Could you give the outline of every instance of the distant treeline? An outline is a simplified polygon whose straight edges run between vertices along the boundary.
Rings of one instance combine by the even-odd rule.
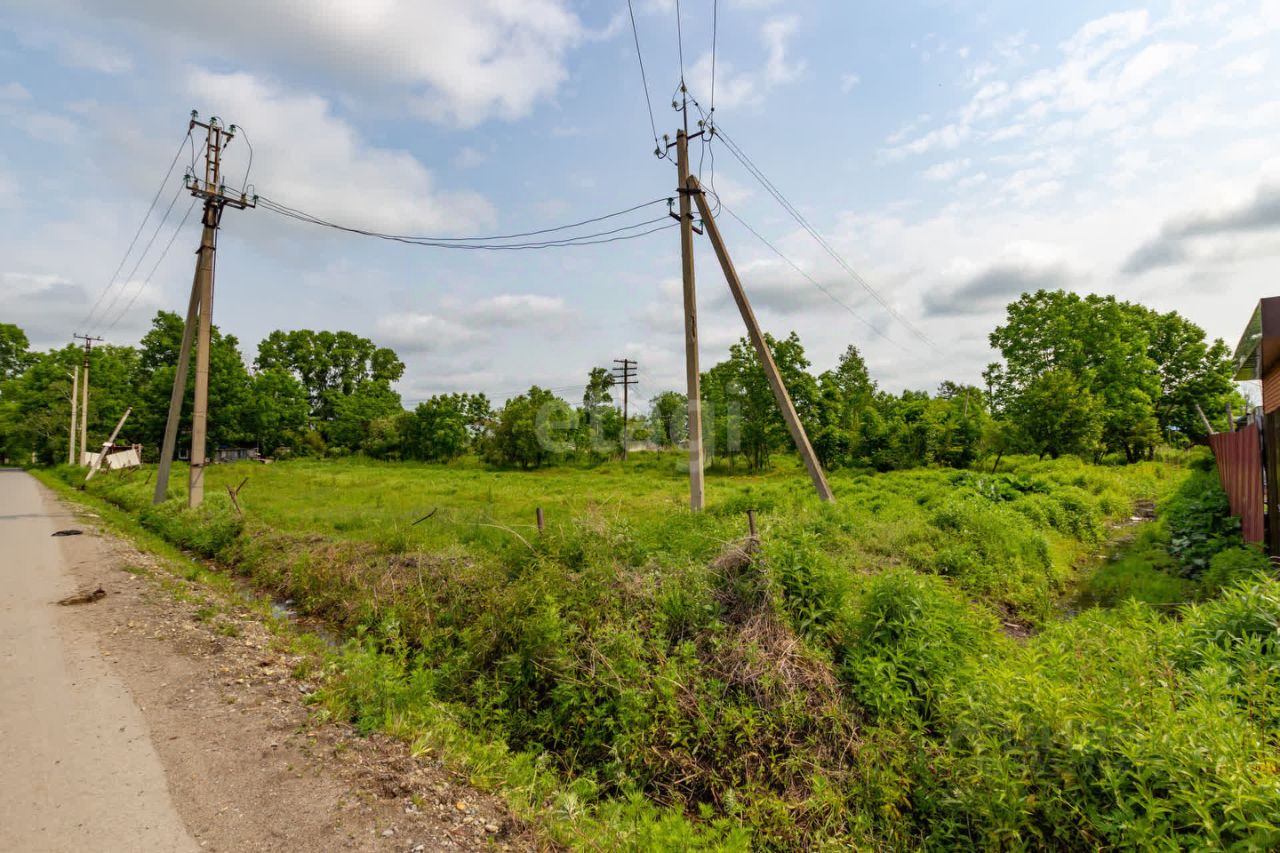
[[[1241,409],[1243,401],[1234,390],[1227,347],[1175,312],[1161,313],[1111,297],[1042,291],[1022,295],[988,339],[1003,359],[988,366],[982,387],[945,381],[934,391],[880,391],[856,346],[849,345],[834,368],[815,375],[797,334],[767,341],[818,455],[826,467],[860,466],[886,470],[926,465],[967,467],[983,457],[1012,453],[1141,459],[1162,443],[1183,444],[1205,436],[1197,405],[1222,428],[1228,402]],[[536,386],[496,408],[484,394],[438,394],[407,412],[393,386],[406,368],[394,352],[352,332],[274,331],[261,342],[250,370],[235,338],[214,328],[211,349],[209,396],[210,446],[258,446],[265,455],[341,455],[359,452],[375,458],[446,461],[471,453],[496,466],[530,468],[573,460],[596,461],[620,453],[624,423],[608,369],[591,368],[578,405]],[[66,460],[73,370],[84,353],[74,345],[42,353],[32,352],[20,327],[0,323],[0,450],[10,461],[52,463]],[[175,313],[159,312],[138,347],[99,346],[92,353],[89,443],[102,441],[128,406],[134,410],[124,435],[154,453],[161,442],[183,325]],[[709,463],[763,469],[773,454],[792,450],[791,441],[752,346],[744,339],[702,376],[704,443]],[[687,439],[686,396],[670,390],[651,399],[649,411],[625,424],[631,446],[674,448]],[[186,407],[181,429],[189,431],[190,405]]]

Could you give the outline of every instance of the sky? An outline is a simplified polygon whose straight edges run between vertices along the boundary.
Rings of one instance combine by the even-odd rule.
[[[191,109],[244,129],[224,155],[228,182],[331,221],[389,233],[471,236],[530,231],[578,221],[675,195],[673,161],[654,157],[654,132],[673,136],[681,118],[671,104],[681,78],[725,134],[833,249],[835,258],[810,237],[719,139],[693,145],[694,166],[723,203],[720,228],[764,330],[780,336],[797,331],[817,372],[832,367],[847,345],[857,345],[882,388],[932,390],[944,379],[974,383],[994,356],[986,337],[1021,292],[1044,287],[1107,294],[1184,314],[1233,347],[1257,299],[1280,292],[1280,0],[1114,4],[911,2],[880,4],[800,0],[634,0],[635,33],[625,3],[554,0],[229,0],[213,5],[174,0],[0,0],[0,321],[20,324],[37,348],[60,346],[87,331],[124,345],[138,341],[157,309],[184,312],[199,232],[179,179],[195,153],[184,138]],[[517,252],[447,251],[340,233],[259,209],[226,211],[219,237],[214,323],[239,339],[248,360],[272,329],[349,329],[395,349],[408,366],[399,387],[407,406],[442,392],[483,391],[500,401],[537,383],[576,400],[589,368],[625,357],[638,360],[640,398],[683,387],[684,357],[678,228],[604,245]],[[703,370],[746,333],[706,237],[694,239]],[[601,230],[665,214],[662,203],[596,226]],[[637,36],[647,77],[652,123],[636,54]]]

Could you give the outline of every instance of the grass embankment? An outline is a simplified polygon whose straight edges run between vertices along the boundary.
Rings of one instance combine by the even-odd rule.
[[[1280,721],[1280,594],[1274,581],[1249,579],[1175,620],[1135,602],[1063,622],[1053,615],[1080,558],[1097,550],[1109,519],[1128,516],[1136,499],[1197,500],[1217,487],[1204,476],[1162,462],[1119,468],[1019,460],[1008,474],[932,471],[834,475],[838,505],[819,505],[796,473],[712,479],[708,513],[689,515],[673,460],[660,458],[634,467],[496,474],[471,468],[333,462],[211,468],[209,494],[250,475],[243,523],[221,496],[193,515],[172,504],[152,510],[141,478],[113,475],[91,483],[92,491],[136,512],[145,528],[247,574],[356,636],[335,662],[323,704],[331,712],[456,750],[527,815],[552,813],[560,840],[586,847],[808,847],[826,842],[876,848],[930,847],[1273,846],[1280,842],[1276,723]],[[762,542],[757,552],[742,543],[747,507],[760,511]],[[1001,621],[1043,628],[1024,643],[1006,636]],[[549,530],[539,537],[527,527],[538,504],[549,510]],[[1239,551],[1222,577],[1256,568],[1252,552]],[[1217,516],[1210,510],[1190,513],[1198,525]]]

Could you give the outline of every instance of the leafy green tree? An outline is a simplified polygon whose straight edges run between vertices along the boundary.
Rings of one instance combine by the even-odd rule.
[[[23,373],[34,357],[29,352],[29,341],[23,330],[15,324],[0,323],[0,383],[15,378]]]
[[[569,404],[548,390],[534,386],[525,394],[512,398],[497,414],[490,433],[483,443],[483,458],[491,464],[527,468],[538,467],[563,456],[570,446],[565,437],[571,433],[576,423],[575,415]]]
[[[614,377],[607,368],[595,367],[590,370],[584,391],[582,407],[579,411],[574,438],[575,446],[579,452],[592,457],[606,456],[620,447],[623,426],[621,412],[614,405],[610,390],[614,384]]]
[[[270,455],[282,448],[293,450],[298,446],[308,426],[309,407],[305,389],[291,373],[276,368],[257,372],[251,379],[246,416],[245,429],[263,453]]]
[[[403,423],[402,450],[404,457],[429,461],[449,461],[462,455],[468,449],[477,428],[478,396],[483,400],[484,420],[488,418],[488,404],[483,395],[455,394],[437,395],[419,404],[410,417]]]
[[[258,370],[281,369],[293,372],[306,388],[314,416],[322,421],[335,418],[338,398],[352,395],[366,382],[392,383],[402,377],[405,366],[392,350],[378,347],[371,340],[346,331],[330,332],[304,329],[291,331],[274,330],[259,345],[255,365]]]
[[[656,396],[651,402],[649,419],[653,441],[661,447],[668,447],[676,445],[687,439],[688,405],[687,396],[674,391],[665,391]]]
[[[332,447],[341,447],[351,451],[365,449],[366,439],[371,438],[369,434],[370,426],[375,421],[396,416],[403,412],[400,396],[385,381],[367,380],[356,385],[350,394],[334,396],[334,417],[325,425],[323,430],[327,443]],[[380,423],[381,434],[372,439],[382,443],[384,453],[389,425]]]
[[[1032,380],[1013,403],[1010,414],[1031,449],[1042,458],[1047,454],[1054,458],[1067,453],[1086,455],[1094,453],[1102,437],[1103,421],[1100,404],[1096,396],[1083,386],[1068,369],[1059,368],[1049,370]]]

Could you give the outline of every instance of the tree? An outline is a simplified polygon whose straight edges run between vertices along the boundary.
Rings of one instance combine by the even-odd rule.
[[[666,391],[661,393],[651,401],[649,416],[653,439],[659,446],[665,447],[674,446],[687,439],[688,403],[686,395],[671,391]]]
[[[433,461],[448,461],[462,455],[471,443],[477,411],[477,396],[483,399],[483,395],[450,394],[434,396],[418,405],[410,417],[405,420],[402,433],[402,452],[405,458]],[[487,413],[487,399],[484,404]]]
[[[563,437],[575,427],[575,416],[567,402],[545,389],[533,386],[527,393],[510,399],[497,415],[491,432],[483,444],[483,456],[490,464],[528,468],[538,467],[564,454],[570,447]]]
[[[610,390],[614,384],[614,377],[607,368],[595,367],[590,370],[577,423],[574,439],[578,451],[591,456],[604,456],[620,446],[622,430],[622,413],[614,406]]]
[[[259,345],[255,366],[258,370],[281,369],[293,372],[306,388],[314,416],[321,420],[331,420],[335,415],[338,398],[352,395],[364,383],[372,381],[388,384],[401,378],[405,366],[391,349],[378,347],[371,340],[346,331],[330,332],[304,329],[286,332],[279,330],[271,332]]]
[[[246,408],[246,430],[263,454],[275,454],[280,448],[293,449],[298,446],[307,427],[309,408],[305,389],[291,373],[278,369],[261,370],[251,378],[249,394],[249,402]]]
[[[328,444],[349,450],[374,449],[365,445],[366,439],[370,438],[370,425],[376,421],[398,415],[403,411],[400,396],[383,381],[367,380],[360,383],[348,394],[335,396],[333,400],[334,412],[332,420],[327,423],[323,431]],[[380,444],[381,453],[386,453],[387,434],[389,424],[380,424],[380,433],[372,438]]]
[[[1161,314],[1139,305],[1107,297],[1044,290],[1026,294],[1008,306],[1007,321],[990,335],[991,345],[1000,350],[1005,361],[991,365],[985,374],[997,413],[1017,405],[1017,398],[1039,377],[1052,370],[1064,370],[1093,395],[1101,410],[1102,440],[1105,448],[1134,460],[1149,452],[1163,431],[1171,429],[1195,438],[1205,435],[1194,406],[1198,403],[1217,422],[1223,423],[1225,403],[1235,397],[1231,382],[1232,365],[1223,342],[1206,343],[1204,331],[1174,312]]]
[[[23,330],[15,324],[0,323],[0,383],[20,376],[31,362],[33,357],[28,351],[29,341]]]
[[[1099,401],[1067,368],[1056,368],[1048,371],[1033,379],[1012,404],[1010,413],[1020,432],[1025,437],[1030,449],[1042,458],[1047,454],[1054,458],[1067,453],[1084,455],[1093,453],[1102,437],[1103,425]]]

